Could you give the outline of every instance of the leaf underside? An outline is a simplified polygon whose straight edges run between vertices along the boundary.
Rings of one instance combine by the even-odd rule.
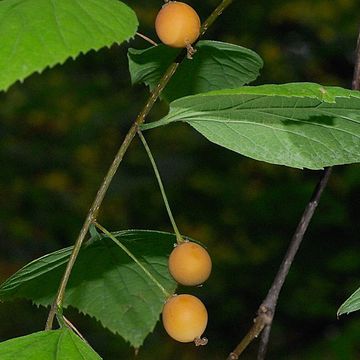
[[[65,296],[64,307],[71,306],[99,320],[103,326],[115,333],[119,334],[133,346],[137,348],[142,345],[145,338],[154,328],[161,312],[165,298],[164,294],[147,276],[138,265],[133,262],[111,239],[105,238],[93,238],[82,248],[77,259],[70,277]],[[52,253],[33,261],[18,271],[0,286],[0,300],[10,300],[16,298],[23,298],[31,300],[36,304],[47,306],[51,304],[54,298],[72,247]],[[139,230],[127,230],[113,233],[140,261],[171,295],[177,286],[168,271],[167,260],[177,238],[173,234],[155,231]]]
[[[0,2],[0,91],[5,90],[18,80],[23,81],[26,77],[35,72],[41,72],[46,68],[62,63],[70,57],[76,58],[80,53],[84,53],[127,40],[135,34],[138,23],[135,13],[122,2],[115,0],[4,0]]]
[[[101,357],[88,345],[70,330],[66,328],[63,328],[58,330],[44,331],[38,332],[25,336],[8,340],[0,343],[0,359],[3,360],[73,360],[101,360]]]
[[[185,59],[179,66],[176,72],[160,96],[169,102],[185,96],[209,91],[227,88],[236,88],[253,81],[258,77],[259,72],[263,65],[262,59],[252,50],[232,44],[215,41],[202,41],[197,42],[196,48],[196,52],[193,59]],[[143,83],[149,86],[151,90],[155,87],[168,67],[175,59],[179,53],[179,50],[164,45],[160,45],[143,50],[129,49],[128,53],[129,67],[132,83]]]
[[[343,314],[347,314],[352,312],[360,310],[360,288],[354,292],[340,307],[338,310],[337,315],[339,316]]]
[[[327,87],[310,83],[295,83],[280,85],[267,85],[251,87],[247,86],[236,89],[215,91],[182,98],[171,103],[169,114],[159,121],[143,125],[142,129],[148,129],[178,121],[186,122],[212,142],[246,156],[261,161],[298,168],[321,169],[328,166],[360,162],[360,92],[334,87]]]

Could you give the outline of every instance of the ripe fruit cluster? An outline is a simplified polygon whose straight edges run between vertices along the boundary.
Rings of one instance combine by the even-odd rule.
[[[185,3],[174,1],[169,1],[162,7],[157,16],[155,22],[155,26],[156,32],[160,40],[165,44],[171,47],[180,48],[184,48],[191,45],[192,43],[196,41],[200,34],[200,25],[201,25],[199,16],[193,8]]]
[[[197,297],[187,294],[171,296],[166,302],[163,308],[162,317],[163,324],[167,332],[171,337],[180,342],[195,342],[196,345],[204,345],[208,340],[200,339],[207,325],[208,317],[207,311],[204,305]],[[201,25],[199,16],[193,8],[182,2],[172,1],[168,1],[159,12],[155,21],[155,27],[157,35],[163,43],[169,46],[177,48],[187,48],[189,59],[195,50],[190,46],[199,38]],[[174,249],[170,255],[168,263],[169,271],[175,280],[180,284],[190,286],[200,285],[207,280],[210,274],[212,265],[210,256],[203,247],[195,243],[187,241],[181,241]]]
[[[162,319],[164,327],[167,332],[171,337],[180,342],[191,342],[195,341],[195,344],[201,344],[200,339],[207,326],[208,316],[206,308],[202,302],[197,297],[187,294],[171,296],[165,303],[162,314]],[[168,265],[170,273],[179,284],[186,285],[199,285],[208,279],[211,272],[212,264],[211,259],[207,251],[201,245],[191,242],[185,241],[174,248],[169,257]]]

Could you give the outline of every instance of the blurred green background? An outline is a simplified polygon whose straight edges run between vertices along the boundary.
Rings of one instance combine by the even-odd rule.
[[[6,94],[0,93],[0,281],[4,279],[27,262],[48,252],[73,244],[97,189],[128,128],[146,99],[147,89],[142,86],[131,87],[127,66],[127,47],[145,48],[149,45],[138,37],[128,44],[83,55],[76,60],[32,76],[23,83],[12,86]],[[204,287],[193,290],[207,305],[210,317],[207,333],[209,344],[202,348],[176,343],[169,338],[159,323],[140,350],[137,359],[224,359],[250,327],[257,308],[266,294],[297,223],[320,174],[314,171],[303,171],[257,162],[214,145],[183,123],[148,131],[146,135],[158,163],[177,222],[182,232],[206,244],[213,258],[213,275]],[[360,318],[358,312],[336,320],[337,307],[360,285],[359,235],[360,231],[360,165],[336,167],[280,297],[271,337],[268,359],[360,359]],[[237,0],[222,15],[207,34],[207,38],[235,43],[256,50],[264,60],[265,66],[257,83],[278,83],[294,81],[308,81],[350,87],[354,62],[354,51],[360,19],[360,4],[358,0],[262,0],[250,2]],[[110,229],[146,228],[172,231],[153,173],[141,144],[137,139],[131,146],[107,196],[101,211],[100,221]],[[20,301],[0,304],[0,341],[43,329],[47,311]],[[121,338],[110,333],[93,320],[69,310],[68,315],[105,360],[132,359],[135,353]],[[155,39],[153,24],[160,1],[138,0],[128,4],[136,11],[140,22],[140,32]],[[189,1],[203,20],[217,4],[218,0]],[[158,103],[149,117],[150,122],[167,112],[167,104]],[[244,354],[243,359],[255,359],[257,345],[255,341]]]

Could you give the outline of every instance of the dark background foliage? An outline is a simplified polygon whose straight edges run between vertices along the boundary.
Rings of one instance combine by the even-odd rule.
[[[101,180],[126,132],[147,97],[147,88],[140,86],[130,87],[126,56],[127,46],[93,52],[29,78],[22,84],[13,85],[6,94],[0,94],[0,280],[4,279],[30,260],[73,243]],[[168,338],[159,324],[140,350],[138,359],[224,359],[249,328],[257,308],[268,289],[305,205],[319,176],[319,172],[298,170],[262,163],[243,157],[210,143],[183,123],[146,132],[162,175],[181,232],[205,243],[213,257],[214,267],[211,279],[200,289],[191,290],[203,299],[209,308],[210,320],[206,334],[210,343],[202,349],[176,343]],[[360,265],[359,257],[360,169],[358,165],[336,167],[281,295],[271,338],[269,359],[360,359],[360,319],[357,313],[336,320],[336,309],[359,285]],[[266,0],[256,2],[234,1],[209,31],[207,38],[235,43],[257,51],[266,64],[257,83],[278,83],[294,81],[308,81],[350,87],[360,10],[359,0]],[[131,146],[106,198],[99,220],[112,230],[134,228],[171,229],[150,165],[140,142],[136,140]],[[0,341],[43,329],[47,311],[20,301],[0,304]],[[134,358],[134,352],[122,339],[101,328],[95,321],[69,310],[69,316],[99,353],[107,360]],[[140,19],[140,32],[154,38],[153,21],[162,2],[139,0],[131,4]],[[203,20],[217,4],[218,0],[190,1]],[[167,105],[159,102],[148,119],[155,120],[167,111]],[[148,44],[136,37],[128,46],[144,49]],[[244,359],[255,359],[256,342],[246,352]]]

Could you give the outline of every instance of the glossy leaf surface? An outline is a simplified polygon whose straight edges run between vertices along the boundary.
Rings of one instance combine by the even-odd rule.
[[[0,359],[3,360],[73,360],[101,360],[101,358],[93,349],[70,330],[66,328],[63,328],[58,330],[44,331],[33,333],[29,335],[16,338],[0,343]]]
[[[70,57],[75,59],[80,53],[84,53],[127,40],[135,34],[138,23],[135,13],[125,4],[116,0],[83,0],[79,1],[67,0],[2,0],[0,4],[0,90],[5,90],[17,80],[21,81],[34,72],[41,72],[46,68],[62,63]]]
[[[153,329],[158,320],[166,296],[148,277],[138,265],[109,238],[100,238],[95,237],[83,247],[74,266],[67,288],[65,296],[65,307],[71,305],[83,313],[94,317],[110,330],[121,335],[135,347],[139,347],[145,338]],[[32,262],[21,269],[0,286],[0,300],[10,300],[16,298],[25,298],[31,300],[35,303],[46,306],[51,304],[54,298],[72,248],[66,248],[47,255]],[[129,230],[113,233],[115,237],[127,247],[162,285],[171,294],[175,291],[176,285],[168,271],[167,260],[176,240],[175,235],[163,232],[140,230]]]
[[[215,90],[227,88],[235,88],[254,81],[258,76],[263,64],[262,60],[258,54],[251,50],[237,45],[227,43],[205,40],[207,41],[199,41],[196,47],[196,52],[192,59],[186,59],[181,63],[172,79],[162,93],[162,98],[171,101],[184,96]],[[167,68],[175,59],[179,53],[178,49],[171,48],[164,45],[158,46],[143,50],[129,49],[128,54],[131,77],[133,83],[144,83],[149,86],[151,90],[155,87]]]
[[[159,121],[143,125],[142,129],[148,129],[178,121],[182,121],[188,123],[208,139],[217,144],[253,159],[298,168],[321,169],[328,166],[360,162],[360,92],[333,87],[326,87],[311,83],[295,83],[280,85],[267,85],[210,92],[182,98],[170,103],[170,113]]]

